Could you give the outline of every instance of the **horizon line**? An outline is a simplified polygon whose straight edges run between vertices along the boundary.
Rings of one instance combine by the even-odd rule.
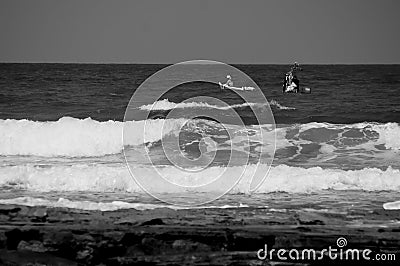
[[[29,61],[0,61],[0,64],[87,64],[107,65],[107,64],[111,65],[115,64],[116,65],[172,65],[185,62],[187,61],[173,62],[175,63],[160,62],[156,63],[152,62],[75,62],[71,61],[67,62],[51,62]],[[396,63],[376,63],[378,62],[370,63],[358,63],[360,62],[348,63],[349,62],[343,63],[338,62],[332,63],[322,63],[308,62],[306,63],[299,63],[302,65],[399,65],[400,62]],[[231,65],[290,65],[294,62],[283,63],[255,62],[251,63],[245,62],[238,62],[228,63],[219,61],[215,61],[218,62],[223,63]],[[194,61],[192,60],[186,60],[189,61]],[[202,63],[205,64],[207,63]]]

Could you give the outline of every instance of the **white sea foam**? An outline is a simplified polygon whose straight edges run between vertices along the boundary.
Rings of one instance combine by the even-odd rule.
[[[380,142],[385,144],[385,147],[389,149],[400,150],[400,127],[398,123],[388,123],[386,124],[376,124],[372,126],[372,129],[379,133],[379,140]]]
[[[268,103],[272,106],[274,106],[278,108],[278,109],[285,110],[294,110],[297,108],[285,106],[280,104],[279,102],[275,100],[272,100]]]
[[[176,210],[185,209],[211,209],[216,208],[220,209],[237,208],[244,208],[249,206],[242,204],[237,205],[205,206],[187,207],[172,205],[161,204],[141,203],[134,203],[122,201],[103,202],[83,201],[75,201],[63,198],[59,198],[58,200],[50,200],[41,198],[29,197],[17,197],[19,198],[4,199],[0,199],[0,204],[13,204],[27,206],[44,206],[54,208],[69,208],[85,210],[90,210],[111,211],[123,209],[149,210],[159,208],[168,208]]]
[[[400,210],[400,201],[394,201],[396,202],[391,202],[385,203],[383,204],[383,208],[386,210]]]
[[[0,168],[0,185],[4,188],[9,187],[43,192],[50,191],[85,191],[110,192],[115,191],[136,193],[143,192],[130,175],[126,166],[122,163],[107,165],[86,164],[69,166],[57,165],[44,167],[31,165],[11,166],[4,166]],[[319,167],[305,168],[280,165],[271,168],[270,172],[266,180],[255,193],[285,192],[292,193],[307,193],[324,190],[354,190],[377,191],[400,191],[400,170],[389,167],[385,170],[374,168],[368,168],[357,170],[324,169]],[[207,180],[211,177],[217,177],[226,169],[222,167],[211,167],[199,172],[190,173],[171,166],[158,167],[160,174],[167,177],[170,181],[178,184],[183,182],[190,184],[191,179],[193,184],[198,184],[200,180]],[[229,167],[228,171],[235,173],[244,171],[243,177],[230,193],[249,193],[249,186],[257,165],[250,165],[244,170],[243,166]],[[162,183],[158,184],[148,167],[137,166],[135,173],[154,181],[151,188],[158,193],[171,193],[178,192],[165,187]],[[269,165],[260,165],[259,174],[266,174]],[[202,192],[218,192],[220,188],[215,186],[211,191],[199,191]]]
[[[148,110],[146,111],[154,110],[152,111],[159,110],[170,110],[178,108],[210,108],[222,110],[227,110],[231,108],[255,107],[264,104],[260,103],[249,103],[237,104],[226,106],[219,106],[202,102],[189,102],[177,103],[171,102],[167,99],[163,99],[155,102],[156,103],[145,105],[138,108],[141,110]],[[270,105],[282,110],[295,110],[295,107],[290,107],[284,106],[275,100],[271,100],[269,103]]]
[[[0,120],[0,156],[14,155],[55,157],[59,156],[72,157],[89,157],[120,153],[123,148],[123,143],[134,146],[158,141],[163,138],[166,134],[177,133],[187,120],[183,119],[149,120],[125,122],[126,129],[125,142],[123,142],[123,132],[124,122],[112,121],[100,122],[89,118],[85,119],[79,119],[68,117],[64,117],[57,121],[51,121],[40,122],[25,120]],[[300,132],[315,128],[336,129],[340,131],[345,128],[364,129],[375,131],[378,137],[368,142],[371,147],[377,144],[382,144],[388,149],[400,151],[400,127],[398,123],[379,124],[375,123],[363,123],[348,125],[321,123],[309,123],[301,125],[289,125],[277,129],[278,136],[277,147],[283,147],[288,145],[285,136],[286,130],[295,127],[299,127]],[[321,132],[315,132],[314,137],[319,138]],[[206,121],[203,123],[215,123]]]
[[[344,129],[344,128],[361,129],[372,130],[379,134],[379,137],[374,144],[383,144],[388,149],[396,151],[400,151],[400,125],[397,123],[387,123],[383,124],[371,122],[367,122],[352,124],[351,125],[345,124],[316,123],[314,122],[302,125],[301,126],[301,131],[306,130],[304,129],[317,128]]]
[[[38,122],[26,120],[0,120],[0,155],[30,155],[45,156],[49,157],[54,156],[85,157],[121,153],[123,146],[123,122],[113,121],[100,122],[89,118],[85,119],[79,119],[68,117],[64,117],[57,121]],[[174,120],[158,120],[136,121],[126,122],[127,132],[125,136],[125,143],[129,145],[139,145],[144,143],[157,141],[170,132],[179,129],[186,120],[181,119]]]

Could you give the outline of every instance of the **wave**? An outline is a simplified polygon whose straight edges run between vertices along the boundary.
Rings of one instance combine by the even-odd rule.
[[[282,110],[296,110],[296,108],[292,107],[288,107],[280,104],[280,103],[275,100],[272,100],[268,103],[272,106],[274,106]]]
[[[400,125],[397,123],[389,123],[383,124],[371,122],[367,122],[352,124],[336,124],[312,122],[312,123],[303,124],[299,126],[301,134],[308,140],[320,142],[327,141],[336,140],[336,144],[353,146],[357,146],[357,139],[361,140],[361,143],[366,140],[375,140],[374,145],[382,144],[387,149],[391,149],[396,151],[400,150],[400,132]],[[354,140],[353,144],[349,143]]]
[[[2,189],[18,189],[43,192],[55,191],[70,192],[80,191],[103,192],[120,192],[143,193],[142,189],[138,186],[131,176],[124,163],[108,165],[95,164],[65,165],[25,165],[0,167],[0,185]],[[255,193],[285,192],[290,193],[310,193],[323,190],[352,190],[375,191],[400,191],[400,170],[389,167],[385,170],[374,168],[366,168],[359,170],[352,170],[330,169],[318,167],[305,168],[283,165],[271,167],[268,177]],[[188,186],[198,184],[199,180],[206,180],[213,179],[225,171],[236,173],[243,172],[243,176],[237,185],[229,193],[250,193],[250,184],[255,172],[257,165],[235,166],[227,168],[217,166],[211,167],[199,172],[188,172],[171,166],[157,167],[158,172],[163,176],[167,176],[172,183],[180,183],[184,181]],[[137,166],[135,173],[150,180],[154,180],[152,191],[159,193],[175,193],[174,189],[166,188],[164,183],[158,183],[149,167]],[[259,164],[258,174],[268,173],[268,165]],[[221,187],[215,187],[211,190],[198,192],[220,192]],[[188,193],[193,193],[192,189],[188,188]]]
[[[177,134],[188,120],[184,119],[148,120],[123,122],[115,121],[100,122],[89,118],[85,119],[79,119],[68,117],[64,117],[57,121],[38,122],[26,120],[0,120],[0,156],[7,156],[11,155],[22,156],[65,157],[97,157],[112,154],[122,153],[123,144],[135,146],[159,141],[168,134]],[[276,129],[277,135],[277,147],[286,147],[290,145],[300,146],[309,143],[323,144],[325,148],[330,149],[336,147],[362,148],[368,144],[370,150],[379,145],[384,146],[380,150],[385,149],[392,150],[396,152],[400,150],[400,126],[396,123],[379,124],[375,123],[361,123],[349,125],[322,123],[310,123],[299,125],[281,125]],[[252,131],[252,135],[258,136],[260,129],[249,125],[248,129]],[[212,128],[216,126],[214,121],[202,121]],[[123,142],[123,133],[124,125],[127,133]],[[260,143],[268,145],[270,143]]]
[[[203,102],[189,102],[177,103],[171,102],[167,99],[157,101],[153,104],[143,105],[139,107],[140,110],[153,111],[159,111],[163,110],[165,111],[174,109],[179,108],[210,108],[222,110],[227,110],[233,108],[256,107],[265,105],[261,103],[249,103],[237,104],[226,106],[219,106],[210,104]],[[284,106],[275,100],[272,100],[269,102],[270,106],[274,106],[282,110],[294,110],[297,108]]]
[[[28,120],[0,120],[0,155],[30,155],[50,157],[55,156],[78,157],[103,156],[103,155],[121,153],[123,146],[123,130],[124,122],[112,121],[100,122],[90,118],[84,119],[79,119],[68,117],[64,117],[56,121],[37,122]],[[186,120],[182,119],[176,119],[174,120],[157,120],[135,121],[125,122],[128,134],[125,135],[125,143],[129,145],[139,145],[145,143],[158,141],[166,134],[179,129]],[[146,130],[144,134],[144,127]]]

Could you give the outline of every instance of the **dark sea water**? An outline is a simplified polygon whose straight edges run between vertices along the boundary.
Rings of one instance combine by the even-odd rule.
[[[80,118],[90,117],[99,121],[114,120],[122,121],[129,100],[136,88],[147,78],[167,65],[91,64],[0,64],[0,118],[27,119],[39,121],[53,121],[65,116]],[[299,73],[300,85],[312,88],[312,95],[282,94],[282,78],[291,67],[284,65],[234,65],[255,81],[269,100],[275,100],[284,106],[296,108],[294,112],[278,109],[274,111],[276,122],[281,124],[296,123],[323,122],[347,124],[361,122],[400,122],[400,65],[303,65],[303,71]],[[225,94],[221,94],[218,85],[208,86],[206,91],[199,85],[183,90],[177,90],[167,96],[170,102],[179,102],[185,99],[199,95],[205,95],[221,98],[231,104],[238,103]],[[225,77],[221,77],[221,81],[225,81]]]
[[[252,115],[252,106],[263,104],[256,99],[246,103],[232,91],[221,91],[217,83],[193,82],[174,88],[160,98],[136,103],[138,113],[151,109],[150,116],[130,123],[123,122],[126,109],[132,95],[142,82],[167,65],[103,64],[0,64],[0,174],[1,198],[5,203],[16,202],[33,205],[66,206],[100,209],[131,208],[151,208],[158,201],[150,200],[131,177],[125,163],[125,155],[130,161],[131,170],[146,180],[153,180],[152,167],[175,182],[183,182],[188,185],[198,185],[195,181],[215,177],[222,171],[240,172],[243,167],[267,173],[271,164],[268,178],[257,188],[255,197],[242,197],[249,192],[250,174],[246,172],[242,180],[217,205],[237,205],[244,202],[248,205],[266,205],[271,199],[270,193],[287,193],[299,195],[329,195],[325,203],[335,201],[335,192],[348,203],[359,197],[366,198],[380,195],[381,202],[395,200],[400,187],[400,65],[303,65],[303,71],[298,73],[300,86],[311,87],[312,94],[282,94],[282,81],[285,73],[291,68],[287,65],[234,65],[253,79],[267,99],[277,126],[259,125]],[[222,127],[218,122],[208,119],[184,120],[185,116],[197,113],[201,110],[214,110],[223,116],[232,110],[242,118],[244,125],[229,124]],[[154,180],[153,185],[158,194],[178,198],[184,196]],[[206,96],[221,100],[229,106],[225,109],[212,103],[189,101],[196,96]],[[176,168],[193,169],[210,161],[203,173],[184,173]],[[182,119],[163,119],[172,110],[181,110]],[[130,127],[130,138],[122,140],[123,130]],[[151,164],[142,157],[145,150],[151,158]],[[149,131],[143,132],[142,123],[149,124]],[[157,88],[148,88],[149,99]],[[263,134],[269,136],[266,140],[258,138]],[[178,135],[178,147],[173,146]],[[191,160],[183,160],[179,153]],[[221,83],[225,81],[225,76],[220,76]],[[171,151],[171,158],[166,151]]]

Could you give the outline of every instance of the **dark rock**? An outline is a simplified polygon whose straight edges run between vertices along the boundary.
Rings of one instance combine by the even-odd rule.
[[[300,225],[323,225],[327,223],[329,219],[321,215],[313,213],[305,212],[297,212],[294,217]]]
[[[211,251],[211,247],[203,243],[195,242],[189,240],[185,240],[180,239],[173,241],[172,248],[175,250],[173,251],[186,252],[202,252]]]
[[[19,207],[17,207],[13,205],[0,205],[0,213],[1,215],[12,216],[16,216],[16,214],[22,209]]]
[[[106,260],[107,258],[121,256],[127,253],[127,248],[124,246],[112,240],[104,240],[100,242],[99,242],[95,248],[93,255],[94,257],[94,261],[96,261],[101,262]]]
[[[120,242],[122,245],[126,246],[130,246],[141,243],[142,237],[143,236],[139,233],[135,233],[131,232],[133,233],[126,233],[122,238]]]
[[[155,254],[159,252],[163,246],[163,241],[150,237],[146,237],[142,239],[141,243],[141,247],[144,252],[145,253],[150,255],[151,254]]]
[[[21,230],[17,229],[13,229],[13,230],[5,232],[5,236],[7,237],[6,244],[8,249],[13,250],[17,249],[18,244],[21,240],[22,238],[22,234]]]
[[[33,266],[45,265],[64,266],[75,266],[79,265],[76,262],[59,257],[53,255],[48,253],[41,253],[29,251],[12,251],[0,250],[0,261],[1,265],[8,265],[12,266],[16,265]]]
[[[134,257],[146,255],[145,254],[140,245],[132,245],[134,246],[130,246],[126,249],[126,253],[123,255],[130,257]],[[117,256],[110,256],[113,257],[119,257]]]
[[[37,208],[33,213],[34,218],[33,216],[32,221],[35,222],[45,222],[47,218],[48,214],[47,216],[47,209],[45,208]]]
[[[35,240],[30,241],[28,242],[23,240],[21,241],[20,241],[17,247],[17,250],[20,251],[24,251],[41,252],[47,252],[48,250],[49,249],[45,248],[42,242]]]
[[[254,251],[267,244],[271,246],[275,243],[275,237],[273,236],[261,236],[258,234],[250,234],[247,232],[235,232],[229,237],[228,246],[228,250],[231,251]]]
[[[154,218],[156,219],[152,219],[148,221],[146,221],[141,224],[142,226],[149,225],[163,225],[165,224],[162,219],[158,218]]]
[[[90,262],[93,258],[93,249],[90,247],[86,247],[82,250],[80,250],[77,252],[76,259],[79,261]]]

